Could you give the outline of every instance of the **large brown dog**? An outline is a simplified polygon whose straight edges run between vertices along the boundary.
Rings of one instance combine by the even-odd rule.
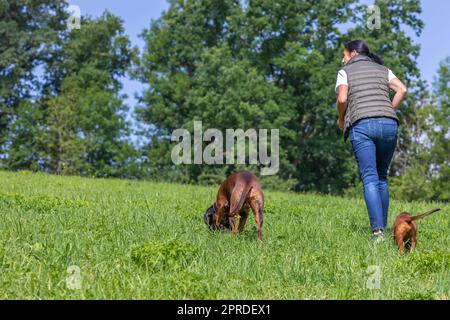
[[[242,171],[230,175],[220,186],[217,195],[215,203],[208,209],[204,215],[204,219],[206,224],[215,229],[231,229],[234,234],[236,234],[244,229],[248,216],[250,207],[253,211],[257,227],[258,240],[262,241],[263,210],[264,202],[264,196],[258,178],[252,173],[246,171]],[[240,217],[238,227],[237,222],[238,216]]]
[[[394,233],[394,240],[400,251],[400,255],[404,253],[405,245],[407,241],[411,252],[413,251],[417,243],[417,226],[416,221],[430,215],[435,212],[441,209],[437,208],[422,214],[414,216],[406,212],[401,213],[395,220],[393,229]]]

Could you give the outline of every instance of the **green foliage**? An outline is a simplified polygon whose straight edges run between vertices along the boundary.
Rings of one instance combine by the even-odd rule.
[[[187,268],[196,253],[196,248],[190,244],[182,242],[180,239],[171,239],[173,240],[156,241],[135,247],[131,251],[131,258],[136,264],[147,267],[151,270],[156,271],[168,269],[174,271],[178,269],[183,269]]]
[[[31,91],[37,87],[35,76],[33,72],[35,68],[53,57],[59,42],[59,33],[64,29],[67,16],[64,10],[68,4],[62,0],[43,0],[39,1],[27,0],[1,0],[0,5],[0,131],[0,147],[5,142],[8,124],[16,115],[16,110],[22,102],[30,97]]]
[[[136,55],[136,49],[131,48],[128,37],[124,35],[122,20],[108,13],[95,20],[83,19],[81,28],[69,32],[60,49],[58,59],[52,60],[47,66],[47,76],[44,94],[41,100],[21,104],[16,120],[11,123],[10,142],[5,166],[11,169],[43,170],[52,173],[60,174],[110,177],[111,176],[133,177],[136,173],[135,163],[137,155],[129,141],[130,129],[126,117],[129,108],[123,102],[125,97],[118,94],[121,88],[120,77],[124,76]]]
[[[446,271],[450,270],[450,253],[443,251],[437,251],[435,252],[429,252],[417,255],[413,255],[410,259],[415,269],[412,271],[427,273],[433,272],[434,273],[439,272]]]
[[[9,206],[15,207],[19,210],[23,212],[30,211],[43,213],[47,214],[51,214],[56,213],[62,209],[75,209],[85,207],[89,205],[89,203],[85,201],[81,200],[74,200],[45,195],[33,196],[26,197],[22,194],[18,193],[6,193],[0,192],[0,207],[5,208]]]
[[[276,176],[264,176],[260,178],[261,182],[261,185],[264,190],[281,191],[294,191],[297,181],[294,179],[283,180]]]
[[[409,200],[417,199],[432,200],[450,201],[450,128],[449,124],[450,120],[450,91],[449,87],[450,75],[450,57],[442,62],[435,82],[432,98],[419,111],[416,126],[419,127],[415,136],[416,140],[414,147],[416,154],[408,167],[402,176],[398,178],[396,183],[398,198]]]
[[[433,199],[433,189],[429,177],[427,165],[421,164],[417,160],[409,167],[408,167],[401,177],[396,177],[391,180],[391,184],[390,188],[393,196],[398,199],[402,199],[410,201],[421,199],[425,200],[425,199],[429,200]]]
[[[356,0],[344,1],[265,0],[255,1],[241,0],[170,1],[170,7],[141,34],[147,46],[139,59],[137,49],[132,47],[120,19],[107,12],[98,18],[83,17],[80,30],[65,30],[67,2],[60,0],[31,1],[30,0],[0,1],[0,32],[5,41],[0,44],[0,167],[10,170],[43,171],[56,174],[103,177],[150,178],[155,180],[210,185],[220,183],[225,176],[238,169],[259,173],[262,165],[173,165],[171,158],[172,143],[169,138],[174,129],[185,128],[192,133],[194,120],[202,120],[204,129],[217,127],[224,135],[226,129],[280,129],[280,172],[274,177],[264,177],[262,182],[267,189],[303,191],[361,196],[361,187],[351,149],[336,133],[335,76],[340,67],[342,43],[358,38],[367,41],[372,51],[382,56],[386,64],[409,87],[409,96],[398,113],[401,120],[399,145],[391,169],[393,194],[400,199],[423,199],[448,201],[450,197],[448,86],[448,59],[442,63],[432,94],[428,94],[416,63],[421,48],[408,35],[408,29],[420,37],[423,27],[420,0],[374,1],[381,11],[381,28],[372,30],[367,27],[367,6]],[[150,142],[140,150],[136,150],[131,141],[131,128],[127,116],[129,109],[120,93],[122,79],[134,64],[133,75],[148,86],[136,110],[136,117],[146,129],[138,133]],[[45,69],[43,80],[36,77],[36,67]]]
[[[372,299],[449,299],[450,288],[449,273],[450,262],[449,205],[442,203],[392,201],[389,216],[389,226],[400,211],[418,213],[436,207],[443,208],[440,212],[419,222],[418,244],[414,253],[401,256],[390,238],[376,246],[370,240],[370,225],[363,200],[320,195],[265,191],[263,244],[258,244],[254,219],[251,214],[243,234],[235,236],[228,232],[211,232],[203,222],[202,215],[215,197],[217,186],[208,187],[111,179],[100,179],[0,172],[0,209],[2,213],[0,228],[0,298],[5,299]],[[367,289],[368,267],[376,265],[381,267],[381,290]],[[80,267],[81,289],[72,290],[66,286],[69,266]]]
[[[420,4],[417,0],[406,3],[402,1],[379,2],[384,23],[382,30],[371,32],[366,26],[365,7],[353,1],[214,1],[172,1],[170,8],[142,34],[147,46],[136,74],[142,81],[151,85],[142,97],[144,105],[138,109],[138,119],[152,126],[154,137],[144,151],[148,157],[149,175],[154,177],[161,172],[182,171],[184,177],[180,181],[198,182],[203,172],[209,174],[221,171],[230,172],[236,167],[215,170],[206,164],[174,169],[170,159],[171,144],[168,138],[174,129],[185,128],[192,132],[193,121],[202,120],[205,128],[216,128],[225,133],[226,128],[280,129],[280,170],[278,176],[281,180],[295,181],[295,191],[312,190],[322,192],[339,193],[354,183],[356,175],[354,160],[350,149],[336,133],[336,118],[334,85],[337,72],[340,67],[342,43],[351,38],[362,38],[368,41],[372,49],[385,57],[387,64],[413,88],[419,75],[416,60],[419,48],[403,31],[403,27],[410,27],[419,35],[424,24],[417,16],[420,12]],[[340,27],[347,22],[351,25],[346,35],[341,34]]]
[[[41,155],[38,140],[40,133],[40,123],[42,122],[43,116],[42,110],[38,109],[32,102],[26,101],[22,101],[15,112],[17,117],[16,120],[9,124],[9,128],[8,139],[10,143],[7,149],[9,152],[7,159],[2,159],[0,166],[7,169],[12,170],[28,169],[34,171],[44,170],[44,169],[39,161]]]

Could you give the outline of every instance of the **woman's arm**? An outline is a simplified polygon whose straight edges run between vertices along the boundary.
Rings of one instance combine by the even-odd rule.
[[[392,101],[393,108],[396,109],[398,108],[405,97],[406,97],[407,93],[407,89],[405,85],[397,78],[393,78],[389,83],[389,88],[396,92],[394,97]]]
[[[344,126],[344,120],[347,107],[347,103],[348,87],[347,85],[339,85],[338,89],[338,93],[337,102],[336,101],[339,116],[338,121],[338,123],[339,129],[343,130]]]

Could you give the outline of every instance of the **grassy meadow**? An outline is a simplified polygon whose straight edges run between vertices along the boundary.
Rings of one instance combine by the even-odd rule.
[[[390,226],[396,214],[402,211],[418,213],[438,206],[443,210],[419,222],[418,246],[414,253],[400,256],[391,238],[378,245],[371,243],[369,224],[363,198],[352,199],[312,194],[265,192],[266,204],[264,213],[263,244],[257,243],[254,219],[250,216],[245,232],[236,237],[228,233],[213,233],[203,224],[202,215],[215,198],[217,186],[206,187],[122,180],[109,180],[51,176],[42,174],[0,172],[0,299],[450,299],[450,204],[392,201],[389,219]]]

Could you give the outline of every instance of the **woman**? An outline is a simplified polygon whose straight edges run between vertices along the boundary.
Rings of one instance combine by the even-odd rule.
[[[398,121],[396,110],[400,105],[407,92],[405,85],[387,68],[383,64],[383,60],[375,54],[371,53],[366,43],[358,40],[345,43],[343,60],[344,68],[338,74],[336,89],[338,94],[337,103],[339,116],[338,121],[338,126],[344,133],[345,141],[349,135],[352,147],[358,166],[359,174],[364,186],[364,196],[373,234],[371,239],[382,240],[386,229],[389,204],[389,197],[387,171],[394,153],[397,141]],[[390,89],[396,92],[391,102],[389,94]]]

